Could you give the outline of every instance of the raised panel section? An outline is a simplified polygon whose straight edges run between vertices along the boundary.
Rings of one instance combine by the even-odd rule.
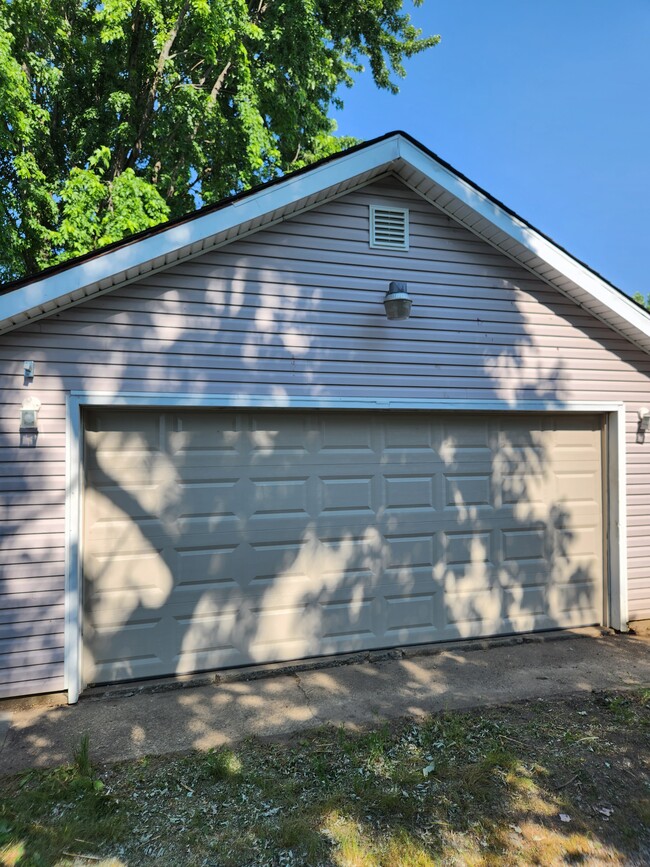
[[[175,591],[186,589],[190,591],[200,588],[204,590],[217,587],[222,590],[226,586],[237,588],[236,567],[232,555],[236,552],[236,547],[231,545],[214,545],[205,547],[190,548],[176,547],[177,556],[175,574]]]
[[[323,418],[320,423],[321,441],[320,451],[324,453],[337,454],[345,457],[357,453],[371,453],[373,449],[372,444],[372,436],[373,426],[369,424],[361,426],[357,424],[353,418],[332,415],[328,418]]]
[[[506,529],[502,531],[504,543],[504,562],[520,562],[530,560],[538,560],[542,561],[546,559],[546,534],[544,528],[533,527],[522,529]]]
[[[356,478],[344,477],[321,477],[323,505],[322,511],[324,514],[334,512],[352,512],[357,513],[362,512],[371,513],[372,488],[373,478],[369,477]]]
[[[434,510],[434,496],[433,489],[434,477],[430,475],[412,475],[401,474],[399,475],[387,475],[383,477],[384,483],[383,508],[389,512],[421,510]]]
[[[408,638],[411,630],[433,630],[435,626],[434,619],[435,615],[434,611],[435,593],[420,593],[407,596],[386,596],[387,610],[387,622],[386,627],[387,633],[398,633],[397,639],[401,641]]]
[[[297,478],[288,476],[277,478],[252,478],[253,489],[252,493],[253,507],[252,514],[256,516],[287,518],[298,515],[307,516],[309,512],[307,500],[308,492],[308,477]]]
[[[446,564],[450,566],[460,566],[479,563],[489,563],[491,558],[490,549],[490,536],[488,532],[459,531],[446,533]]]
[[[491,499],[491,480],[489,474],[445,474],[445,481],[446,496],[445,501],[446,507],[480,506],[489,506]]]
[[[374,635],[374,621],[372,608],[373,604],[373,598],[347,598],[321,603],[323,636],[324,639],[347,637],[357,638]]]

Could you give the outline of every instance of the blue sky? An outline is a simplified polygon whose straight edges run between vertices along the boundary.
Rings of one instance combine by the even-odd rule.
[[[650,235],[650,0],[490,0],[428,0],[417,10],[406,0],[405,7],[427,34],[441,33],[442,44],[407,63],[407,75],[397,96],[377,91],[367,73],[351,90],[343,90],[345,109],[334,114],[341,134],[368,139],[397,128],[405,130],[624,291],[650,293],[650,270],[647,265]]]

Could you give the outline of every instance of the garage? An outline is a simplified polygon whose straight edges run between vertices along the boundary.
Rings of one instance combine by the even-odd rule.
[[[83,678],[86,683],[113,682],[353,651],[599,623],[603,621],[603,582],[602,416],[583,413],[495,413],[293,410],[146,410],[94,408],[84,412],[83,579]]]
[[[0,698],[63,692],[74,705],[88,686],[369,650],[597,624],[621,632],[650,617],[650,315],[630,298],[408,135],[391,133],[129,239],[6,286],[0,296],[0,482],[6,502],[0,528]]]

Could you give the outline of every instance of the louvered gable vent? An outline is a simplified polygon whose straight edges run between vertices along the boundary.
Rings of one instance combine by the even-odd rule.
[[[408,210],[395,208],[370,206],[370,247],[389,249],[408,250],[409,242],[408,231],[409,225]]]

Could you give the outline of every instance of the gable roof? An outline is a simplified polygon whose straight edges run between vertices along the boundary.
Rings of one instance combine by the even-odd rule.
[[[650,352],[650,317],[640,305],[485,191],[404,132],[396,131],[362,144],[283,177],[96,251],[6,285],[0,294],[0,333],[4,333],[160,270],[213,249],[340,196],[389,174],[397,176],[403,183],[479,237],[573,300],[644,350]]]

